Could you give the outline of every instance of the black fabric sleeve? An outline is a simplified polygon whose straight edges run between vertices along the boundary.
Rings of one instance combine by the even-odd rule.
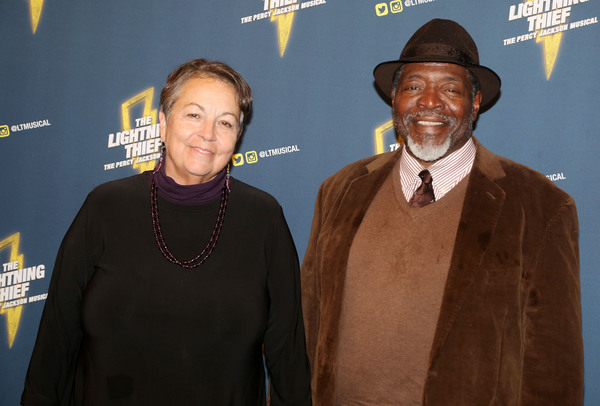
[[[61,244],[53,270],[46,303],[43,311],[36,341],[26,377],[21,403],[30,406],[55,405],[69,405],[77,366],[78,354],[83,334],[80,316],[82,293],[94,269],[90,252],[89,206],[87,199],[70,227]]]
[[[264,339],[266,363],[271,383],[270,397],[272,406],[289,405],[311,405],[310,376],[310,370],[307,355],[301,305],[299,264],[296,250],[282,211],[280,207],[274,216],[271,234],[267,242],[268,288],[270,302],[269,317]]]

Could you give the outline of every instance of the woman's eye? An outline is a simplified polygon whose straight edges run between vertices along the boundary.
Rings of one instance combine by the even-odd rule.
[[[220,126],[229,130],[234,130],[238,129],[237,123],[233,121],[229,121],[225,120],[220,122]]]

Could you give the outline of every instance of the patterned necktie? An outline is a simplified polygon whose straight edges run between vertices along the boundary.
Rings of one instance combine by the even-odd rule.
[[[414,194],[410,200],[409,205],[414,208],[419,208],[427,205],[435,201],[435,197],[432,186],[432,177],[429,171],[425,169],[418,174],[422,181],[421,185],[417,188]]]

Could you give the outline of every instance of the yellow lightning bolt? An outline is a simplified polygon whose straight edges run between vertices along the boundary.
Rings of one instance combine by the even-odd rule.
[[[144,101],[143,117],[151,116],[152,124],[153,125],[157,123],[157,110],[152,108],[154,90],[153,86],[128,100],[122,104],[122,126],[124,131],[129,131],[131,128],[131,120],[129,111],[132,106],[142,101]],[[133,163],[133,168],[138,170],[140,174],[145,171],[154,169],[156,162],[155,160],[139,163]]]
[[[41,15],[44,0],[30,0],[30,14],[32,26],[33,33],[35,34]]]
[[[17,306],[6,309],[1,309],[0,314],[6,314],[7,320],[8,340],[9,348],[11,348],[13,344],[18,328],[22,310],[22,305]],[[22,269],[24,257],[23,255],[18,253],[19,249],[20,233],[16,233],[2,241],[0,241],[0,250],[6,247],[10,247],[10,262],[14,262],[17,261],[19,265],[19,269]]]
[[[384,133],[388,130],[394,127],[393,119],[381,125],[375,129],[374,133],[375,149],[375,153],[378,154],[385,152],[384,143]],[[397,142],[401,144],[404,142],[401,138],[398,138]]]
[[[542,37],[539,36],[540,32],[538,30],[538,35],[536,35],[536,43],[542,42],[544,49],[544,60],[545,64],[546,76],[547,80],[549,80],[551,74],[557,57],[560,44],[562,37],[562,32]],[[524,3],[532,3],[534,0],[525,0]]]
[[[559,48],[563,33],[561,32],[555,34],[549,35],[542,37],[536,36],[536,42],[543,42],[544,52],[544,56],[546,75],[547,80],[549,80],[555,63],[558,55]]]
[[[292,24],[295,12],[288,12],[290,13],[280,14],[275,16],[271,15],[271,21],[277,22],[279,43],[280,57],[283,57],[288,41],[291,32]]]

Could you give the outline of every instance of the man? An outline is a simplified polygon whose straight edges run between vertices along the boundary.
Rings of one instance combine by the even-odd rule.
[[[477,48],[469,34],[456,22],[436,19],[425,24],[409,39],[398,60],[379,64],[373,72],[377,84],[384,93],[391,95],[395,129],[405,143],[399,151],[374,156],[349,165],[323,183],[318,194],[309,245],[302,265],[304,313],[312,372],[313,404],[318,405],[573,405],[582,404],[583,380],[577,213],[573,199],[536,171],[491,153],[472,137],[473,124],[481,108],[490,104],[499,96],[500,80],[493,71],[480,65]]]

